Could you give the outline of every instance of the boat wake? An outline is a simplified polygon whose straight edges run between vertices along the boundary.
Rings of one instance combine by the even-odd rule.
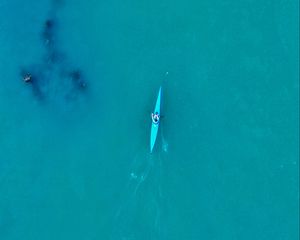
[[[115,220],[113,235],[115,239],[161,239],[165,239],[162,236],[162,215],[161,208],[163,196],[162,193],[161,180],[162,176],[161,172],[162,168],[162,164],[160,151],[155,151],[154,154],[149,154],[145,149],[141,149],[141,151],[134,157],[133,162],[128,175],[128,180],[124,192],[121,203],[118,210],[116,212],[114,220]],[[153,121],[151,127],[150,152],[152,153],[156,140],[158,132],[158,119],[156,125]],[[160,87],[157,98],[154,111],[155,114],[160,114],[161,97],[162,87]],[[166,154],[168,151],[168,144],[163,136],[163,132],[161,127],[162,137],[162,149]]]
[[[161,163],[160,156],[157,160],[152,154],[144,153],[139,153],[133,160],[131,170],[128,175],[128,181],[123,193],[121,203],[115,214],[114,221],[113,239],[160,239],[161,225],[161,212],[160,205],[161,199],[160,172]],[[147,237],[145,238],[145,233],[147,233]]]

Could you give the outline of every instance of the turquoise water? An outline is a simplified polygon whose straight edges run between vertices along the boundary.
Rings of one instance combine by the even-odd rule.
[[[294,0],[268,1],[118,1],[41,0],[35,1],[0,0],[0,239],[162,239],[171,240],[226,239],[295,240],[299,237],[299,2]],[[163,86],[162,119],[154,154],[149,154],[150,117],[160,84]],[[21,71],[32,73],[33,83],[25,84],[22,80]],[[80,80],[72,78],[74,71],[80,71]],[[47,19],[53,21],[51,26],[44,26]]]

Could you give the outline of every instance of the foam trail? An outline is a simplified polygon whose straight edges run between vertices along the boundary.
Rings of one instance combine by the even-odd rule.
[[[120,205],[115,215],[114,220],[115,221],[114,228],[114,235],[121,239],[134,239],[134,231],[131,230],[135,223],[138,206],[139,199],[138,198],[138,192],[141,187],[143,182],[147,179],[150,172],[152,168],[152,156],[148,154],[147,160],[143,157],[139,157],[139,154],[137,154],[134,159],[131,168],[129,179],[126,185],[125,190],[125,195],[123,199],[125,199]]]
[[[155,221],[155,230],[157,234],[156,239],[160,239],[161,235],[161,222],[162,224],[161,217],[161,209],[160,209],[162,198],[162,189],[161,185],[162,177],[162,163],[161,154],[159,154],[158,163],[158,168],[157,166],[158,174],[158,181],[157,192],[156,197],[157,195],[156,203],[157,213]]]
[[[161,207],[164,198],[161,184],[162,174],[162,157],[161,153],[155,154],[148,154],[144,150],[136,154],[131,165],[129,173],[129,179],[124,190],[123,202],[119,206],[114,219],[114,226],[112,239],[141,239],[141,231],[139,231],[141,221],[141,216],[146,216],[144,224],[148,230],[148,239],[162,239],[164,231],[162,219],[163,216]]]

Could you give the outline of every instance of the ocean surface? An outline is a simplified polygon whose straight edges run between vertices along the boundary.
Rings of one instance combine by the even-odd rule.
[[[262,1],[256,0],[190,0],[186,1],[174,0],[110,0],[38,0],[0,0],[0,240],[34,239],[123,240],[295,240],[299,238],[299,0]],[[149,150],[151,121],[150,114],[153,110],[160,85],[163,90],[160,128],[153,154]],[[22,78],[28,74],[31,82],[25,83]]]

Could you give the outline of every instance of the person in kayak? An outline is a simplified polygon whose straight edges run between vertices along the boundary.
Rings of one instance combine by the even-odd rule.
[[[152,121],[154,124],[158,124],[159,122],[160,116],[157,111],[154,115],[154,113],[151,114],[152,120]]]

